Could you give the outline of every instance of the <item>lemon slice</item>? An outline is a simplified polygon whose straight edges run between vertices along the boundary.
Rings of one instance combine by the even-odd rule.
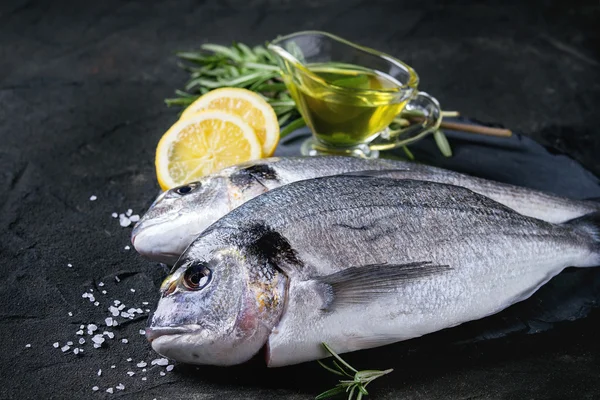
[[[263,157],[270,157],[274,152],[279,140],[279,126],[276,114],[272,107],[258,94],[249,90],[237,88],[219,88],[211,91],[200,97],[183,112],[180,119],[187,119],[203,109],[211,109],[227,111],[238,115],[254,129],[262,147]]]
[[[196,180],[205,175],[212,173],[229,166],[261,157],[261,146],[252,127],[237,115],[219,110],[204,110],[186,119],[181,119],[172,126],[163,136],[157,146],[155,164],[158,182],[162,189],[166,190]]]

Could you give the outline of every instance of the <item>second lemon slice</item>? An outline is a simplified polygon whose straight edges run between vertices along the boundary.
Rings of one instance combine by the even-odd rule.
[[[252,127],[237,115],[217,110],[205,110],[185,119],[181,119],[170,128],[163,136],[157,146],[155,164],[158,181],[162,189],[166,190],[198,179],[203,176],[217,171],[228,166],[260,158],[262,153],[260,143]]]
[[[236,114],[249,124],[255,131],[262,148],[263,157],[270,157],[274,152],[279,140],[279,126],[276,114],[271,106],[258,94],[249,90],[237,88],[219,88],[211,91],[202,96],[185,109],[181,116],[181,120],[189,118],[193,116],[201,110],[208,109],[221,110]]]

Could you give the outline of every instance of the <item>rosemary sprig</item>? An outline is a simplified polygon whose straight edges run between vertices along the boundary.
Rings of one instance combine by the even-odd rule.
[[[348,393],[348,400],[361,400],[364,396],[368,395],[366,388],[369,383],[378,378],[387,374],[391,373],[394,369],[381,370],[365,370],[359,371],[354,368],[333,351],[326,343],[322,343],[323,347],[336,359],[332,361],[333,367],[328,366],[319,360],[318,363],[324,368],[330,372],[339,376],[350,379],[342,379],[335,387],[316,396],[315,400],[321,400],[341,394]]]
[[[214,89],[224,87],[235,87],[244,88],[259,93],[274,109],[282,129],[280,135],[283,137],[295,130],[306,125],[280,76],[276,59],[265,45],[250,47],[242,43],[234,43],[230,46],[211,44],[202,44],[200,51],[180,52],[176,54],[184,62],[179,65],[191,75],[183,90],[175,91],[177,97],[165,99],[166,105],[182,107],[182,111],[200,96]],[[462,130],[477,133],[500,136],[510,135],[510,131],[501,132],[497,129],[454,123],[447,123],[443,120],[441,128],[452,130]],[[417,120],[419,115],[401,115],[393,121],[389,128],[392,136],[397,135],[401,138],[401,130]],[[434,139],[442,154],[449,157],[452,153],[447,139],[442,130],[434,132]],[[443,117],[458,116],[457,112],[450,111],[442,113]],[[403,150],[408,158],[414,159],[408,147],[404,146]]]

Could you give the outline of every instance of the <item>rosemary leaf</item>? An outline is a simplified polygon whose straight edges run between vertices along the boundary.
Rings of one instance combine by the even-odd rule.
[[[306,125],[306,123],[303,118],[299,118],[289,123],[286,127],[281,130],[280,134],[280,138],[284,138],[292,132]]]
[[[452,155],[452,150],[448,141],[444,133],[440,130],[436,130],[433,135],[436,143],[441,153],[446,157],[451,157]]]

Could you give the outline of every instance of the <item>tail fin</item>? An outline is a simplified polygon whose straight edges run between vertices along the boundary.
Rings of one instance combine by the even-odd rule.
[[[583,216],[566,222],[566,224],[586,233],[591,236],[592,244],[592,250],[595,256],[595,266],[600,266],[600,212],[594,212]]]

